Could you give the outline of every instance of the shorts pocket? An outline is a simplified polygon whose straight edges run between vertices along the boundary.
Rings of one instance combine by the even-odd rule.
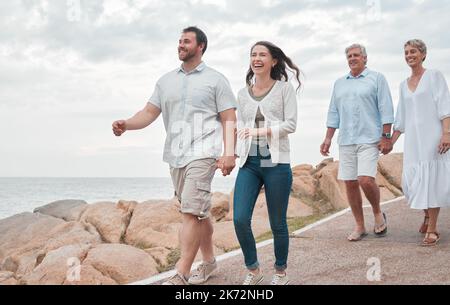
[[[208,218],[208,213],[210,209],[211,205],[211,196],[212,198],[211,189],[211,184],[209,183],[201,182],[197,181],[196,183],[197,189],[198,200],[200,203],[200,207],[199,216],[204,218]]]

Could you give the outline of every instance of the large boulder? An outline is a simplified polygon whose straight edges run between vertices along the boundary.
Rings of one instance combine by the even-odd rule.
[[[230,196],[219,192],[215,192],[212,196],[211,201],[211,211],[212,220],[217,222],[220,221],[224,220],[225,218],[228,214],[230,210]]]
[[[379,160],[378,165],[378,169],[381,174],[389,181],[389,183],[396,187],[398,190],[402,190],[402,183],[403,161],[403,153],[393,153],[395,154],[390,154],[382,156]]]
[[[14,273],[9,271],[0,271],[0,285],[15,285],[17,284],[17,280],[14,277]]]
[[[96,270],[104,276],[111,279],[116,283],[121,284],[125,284],[145,279],[157,273],[157,264],[154,259],[143,250],[131,246],[120,244],[102,244],[96,246],[90,250],[86,258],[81,265],[81,270],[87,268],[92,272],[92,268]],[[83,271],[81,274],[81,283],[85,284],[89,281],[99,277],[99,273],[90,274],[91,278],[83,278]]]
[[[313,198],[316,196],[317,190],[316,183],[317,181],[313,176],[309,175],[300,175],[298,176],[294,176],[293,178],[292,189],[292,193],[296,196],[302,198],[304,197]]]
[[[81,262],[87,254],[89,249],[89,245],[67,245],[47,253],[47,254],[40,264],[30,273],[21,278],[21,284],[36,285],[46,284],[51,285],[58,285],[62,284],[66,281],[75,281],[79,279],[79,269],[81,265]]]
[[[88,207],[82,215],[80,219],[81,223],[87,223],[93,225],[99,233],[104,241],[110,243],[118,243],[122,242],[124,237],[134,209],[137,203],[135,202],[128,202],[120,201],[116,204],[111,202],[102,202],[91,204]]]
[[[81,215],[87,207],[87,202],[82,200],[59,200],[61,201],[56,201],[40,207],[34,209],[34,213],[39,213],[51,216],[62,219],[68,221],[78,221]]]
[[[51,216],[26,212],[1,220],[0,221],[0,261],[12,253],[17,252],[17,250],[26,251],[42,247],[54,234],[54,230],[58,225],[65,224],[65,221]]]
[[[169,200],[171,201],[149,202],[141,203],[136,206],[125,236],[125,242],[130,245],[143,249],[151,248],[160,246],[172,249],[178,247],[178,238],[177,229],[182,220],[182,216],[175,200]]]
[[[325,160],[317,167],[321,169],[316,172],[314,176],[319,182],[319,187],[321,192],[326,196],[328,200],[335,209],[340,209],[349,207],[346,196],[345,185],[342,181],[337,181],[339,162],[331,162],[331,160]]]

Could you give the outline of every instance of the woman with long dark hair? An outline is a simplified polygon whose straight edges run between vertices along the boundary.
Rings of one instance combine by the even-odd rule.
[[[247,86],[239,91],[238,98],[238,139],[237,152],[240,158],[240,169],[236,180],[234,196],[234,220],[235,230],[245,258],[245,264],[249,272],[244,281],[243,285],[255,285],[263,282],[263,276],[260,270],[257,256],[255,240],[251,228],[251,220],[255,204],[262,187],[264,187],[270,223],[274,238],[275,270],[271,283],[275,285],[286,285],[289,281],[286,273],[289,242],[289,236],[286,218],[287,210],[292,182],[292,173],[290,165],[290,148],[288,134],[295,132],[297,123],[297,106],[296,91],[289,82],[288,72],[292,72],[298,82],[297,91],[300,87],[299,69],[284,53],[280,48],[270,42],[260,41],[251,47],[250,65],[246,78]]]

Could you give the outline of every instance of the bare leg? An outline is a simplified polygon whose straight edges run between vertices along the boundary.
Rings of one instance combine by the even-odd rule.
[[[366,197],[369,201],[372,207],[373,213],[375,218],[376,232],[380,232],[385,228],[383,227],[384,219],[381,211],[380,202],[380,191],[374,177],[361,176],[358,179]]]
[[[201,231],[202,237],[200,245],[200,250],[202,254],[203,261],[209,263],[213,262],[215,260],[213,246],[212,238],[214,229],[212,224],[210,218],[208,218],[201,221]]]
[[[437,223],[438,217],[440,210],[440,208],[431,208],[427,210],[430,218],[429,221],[428,228],[427,232],[437,232]]]
[[[183,274],[185,278],[189,278],[191,268],[196,255],[199,249],[201,241],[201,222],[196,216],[189,214],[183,214],[183,220],[182,227],[179,233],[179,239],[181,251],[181,257],[177,264],[177,269],[179,273]]]
[[[347,196],[350,205],[356,224],[355,232],[362,233],[360,232],[365,232],[364,218],[362,204],[362,200],[361,193],[359,187],[359,182],[355,180],[356,181],[345,181]]]

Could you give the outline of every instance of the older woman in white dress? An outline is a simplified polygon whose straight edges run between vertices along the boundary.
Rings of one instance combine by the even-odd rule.
[[[433,246],[439,241],[440,237],[436,227],[440,208],[445,207],[450,207],[450,151],[450,93],[445,79],[442,73],[436,70],[426,69],[422,66],[427,54],[426,44],[420,40],[416,39],[408,41],[405,45],[405,58],[412,71],[411,76],[400,84],[400,98],[394,128],[394,132],[392,140],[394,144],[401,134],[405,133],[404,154],[404,164],[402,182],[403,190],[411,208],[425,210],[425,219],[419,231],[426,234],[421,245],[426,246]]]

